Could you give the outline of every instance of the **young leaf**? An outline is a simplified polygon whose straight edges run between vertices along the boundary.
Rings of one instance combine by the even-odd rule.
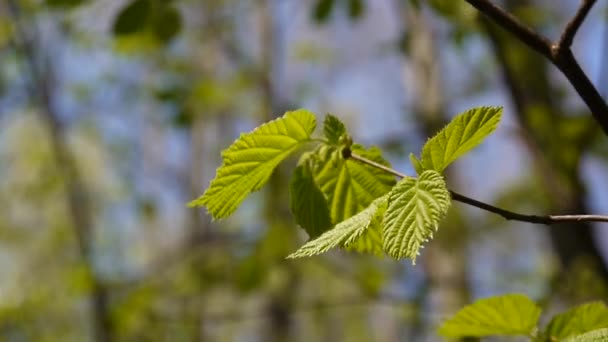
[[[310,141],[310,137],[316,126],[315,117],[310,111],[302,110],[287,112],[284,116],[264,124],[249,133],[243,134],[227,149],[222,153],[223,163],[217,171],[216,176],[211,182],[208,188],[201,197],[189,203],[189,206],[206,206],[208,210],[215,219],[223,218],[232,214],[250,192],[258,190],[267,182],[273,171],[279,163],[304,144]]]
[[[535,328],[541,312],[540,308],[526,296],[519,294],[508,294],[479,300],[472,304],[465,307],[458,312],[455,316],[443,323],[438,332],[443,336],[456,338],[463,337],[481,337],[493,335],[519,335],[530,336]]]
[[[388,196],[388,206],[384,218],[384,249],[388,254],[397,259],[405,257],[411,258],[414,263],[422,244],[430,238],[437,229],[439,222],[445,216],[451,203],[450,195],[443,178],[440,174],[432,170],[422,172],[418,179],[407,177],[400,181],[391,191]]]
[[[383,243],[382,220],[386,207],[386,203],[383,203],[376,212],[367,230],[358,238],[347,246],[346,249],[350,251],[355,251],[359,253],[367,253],[379,256],[384,256]]]
[[[545,334],[549,338],[557,340],[586,333],[592,330],[603,328],[608,328],[608,307],[601,302],[595,302],[581,305],[553,317],[546,329]]]
[[[421,158],[424,169],[441,172],[452,162],[481,143],[484,138],[494,131],[501,118],[502,111],[502,107],[479,107],[467,111],[459,115],[455,118],[435,136],[427,141],[423,148]]]
[[[286,258],[295,258],[311,256],[321,254],[337,246],[348,247],[362,236],[370,227],[379,208],[386,205],[387,197],[383,196],[373,201],[367,208],[357,214],[338,224],[332,229],[324,233],[316,239],[308,242],[295,252]]]
[[[312,174],[311,167],[308,157],[306,157],[294,171],[289,187],[290,197],[290,206],[295,220],[308,234],[311,238],[315,238],[332,227],[327,200],[316,183]]]
[[[329,143],[335,145],[339,144],[339,140],[346,132],[346,127],[338,118],[328,113],[324,120],[324,129],[323,127],[324,134]]]
[[[419,159],[412,153],[409,154],[410,161],[415,170],[418,176],[419,175],[424,171],[424,169]]]
[[[579,335],[565,339],[564,342],[608,342],[608,328],[593,330],[584,334]]]
[[[344,159],[339,148],[327,147],[319,150],[313,171],[316,181],[328,200],[332,222],[340,222],[363,210],[375,199],[387,193],[395,183],[394,176],[370,166],[362,164],[351,159]],[[366,150],[361,145],[353,145],[351,148],[353,152],[384,165],[391,165],[381,157],[380,150],[374,147]]]

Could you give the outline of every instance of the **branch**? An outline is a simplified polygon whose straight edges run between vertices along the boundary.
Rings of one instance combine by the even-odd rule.
[[[522,214],[499,208],[463,195],[451,190],[449,190],[453,200],[499,215],[508,220],[518,221],[536,224],[550,225],[571,222],[579,222],[583,221],[590,222],[608,222],[608,216],[600,215],[542,215],[544,216]],[[362,163],[374,167],[401,178],[410,177],[393,169],[373,161],[351,152],[343,153],[344,156]]]
[[[520,41],[547,58],[552,59],[551,54],[551,41],[547,38],[541,35],[522,23],[515,17],[501,8],[495,5],[491,1],[485,0],[465,0],[480,12],[488,17],[499,25],[504,29],[516,36]]]
[[[568,23],[557,43],[553,43],[548,39],[522,23],[511,14],[500,8],[488,0],[464,0],[507,31],[511,33],[519,40],[545,57],[563,73],[588,107],[591,113],[606,135],[608,135],[608,106],[596,88],[579,65],[570,48],[575,35],[596,0],[584,0],[573,19]]]
[[[584,21],[587,15],[597,0],[583,0],[576,14],[566,26],[562,33],[560,38],[558,42],[554,47],[558,52],[563,51],[570,48],[573,42],[574,37],[580,27]]]

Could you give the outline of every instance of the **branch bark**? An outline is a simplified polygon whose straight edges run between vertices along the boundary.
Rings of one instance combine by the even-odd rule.
[[[524,222],[536,224],[552,225],[556,224],[572,222],[608,222],[608,216],[602,215],[589,215],[585,214],[579,215],[529,215],[514,212],[491,205],[458,193],[452,190],[449,190],[453,200],[499,215],[508,220]],[[410,177],[391,168],[390,168],[346,150],[343,156],[350,158],[364,164],[377,168],[400,178]]]
[[[596,88],[579,65],[570,48],[575,35],[594,4],[596,0],[584,0],[573,18],[566,26],[557,42],[553,43],[548,39],[524,24],[511,14],[487,0],[464,0],[479,11],[530,48],[544,56],[563,73],[585,103],[596,121],[600,126],[606,135],[608,135],[608,106]]]

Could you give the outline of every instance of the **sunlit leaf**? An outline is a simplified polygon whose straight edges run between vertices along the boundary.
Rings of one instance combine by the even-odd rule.
[[[395,183],[395,177],[379,169],[361,163],[351,159],[344,159],[340,149],[328,147],[320,150],[313,171],[316,180],[328,200],[332,222],[336,223],[345,220],[368,206],[372,201],[388,192]],[[355,144],[351,148],[353,152],[386,166],[391,166],[388,162],[382,158],[380,150],[374,147],[367,149]]]
[[[222,153],[223,163],[217,171],[216,176],[211,182],[208,188],[201,197],[191,202],[189,206],[205,206],[214,218],[218,219],[226,217],[232,214],[250,192],[258,190],[265,184],[278,164],[308,141],[316,126],[315,116],[311,112],[302,109],[286,113],[282,117],[264,124],[249,133],[242,134],[231,146]]]
[[[377,210],[367,230],[358,238],[346,247],[347,250],[371,254],[378,256],[384,256],[383,243],[382,221],[384,213],[386,209],[386,205],[382,205]]]
[[[410,161],[416,172],[419,176],[424,170],[424,169],[419,159],[412,153],[411,152],[409,156],[410,160]]]
[[[347,247],[359,239],[370,227],[380,207],[386,205],[387,196],[383,196],[375,200],[366,208],[357,214],[338,224],[332,229],[324,233],[316,239],[309,241],[294,253],[288,256],[288,258],[296,258],[312,256],[324,253],[329,250],[336,247]]]
[[[315,238],[332,227],[332,223],[326,198],[316,183],[313,176],[308,156],[294,171],[289,187],[290,197],[290,207],[295,220],[308,234],[311,238]]]
[[[565,339],[564,342],[608,342],[608,328],[602,328],[604,329],[599,329],[588,332],[584,334],[579,335]]]
[[[427,141],[422,150],[421,162],[424,169],[442,172],[448,165],[461,156],[481,143],[483,139],[495,130],[501,118],[502,107],[479,107],[467,111],[459,115],[455,118],[435,136]]]
[[[592,330],[603,328],[608,328],[608,308],[603,302],[594,302],[581,305],[553,317],[546,329],[545,334],[551,338],[557,340],[572,336],[583,334]]]
[[[384,232],[384,248],[385,252],[397,259],[406,257],[415,260],[423,243],[429,240],[437,229],[439,222],[446,214],[451,203],[450,195],[443,178],[440,174],[432,170],[426,170],[417,179],[409,177],[403,179],[392,189],[388,196],[388,206],[383,220]]]
[[[532,301],[526,296],[519,294],[509,294],[505,295],[481,299],[470,305],[466,306],[458,312],[455,316],[443,323],[438,332],[443,336],[456,338],[463,337],[481,337],[493,335],[519,335],[530,336],[536,327],[537,322],[541,313],[541,309]]]

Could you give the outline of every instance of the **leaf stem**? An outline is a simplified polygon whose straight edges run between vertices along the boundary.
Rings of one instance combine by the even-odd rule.
[[[608,216],[602,215],[530,215],[518,213],[503,209],[477,200],[450,190],[450,193],[453,200],[499,215],[508,220],[538,224],[551,225],[570,222],[608,222]],[[378,163],[351,152],[347,154],[350,158],[364,164],[377,168],[400,178],[410,177],[391,168]]]

